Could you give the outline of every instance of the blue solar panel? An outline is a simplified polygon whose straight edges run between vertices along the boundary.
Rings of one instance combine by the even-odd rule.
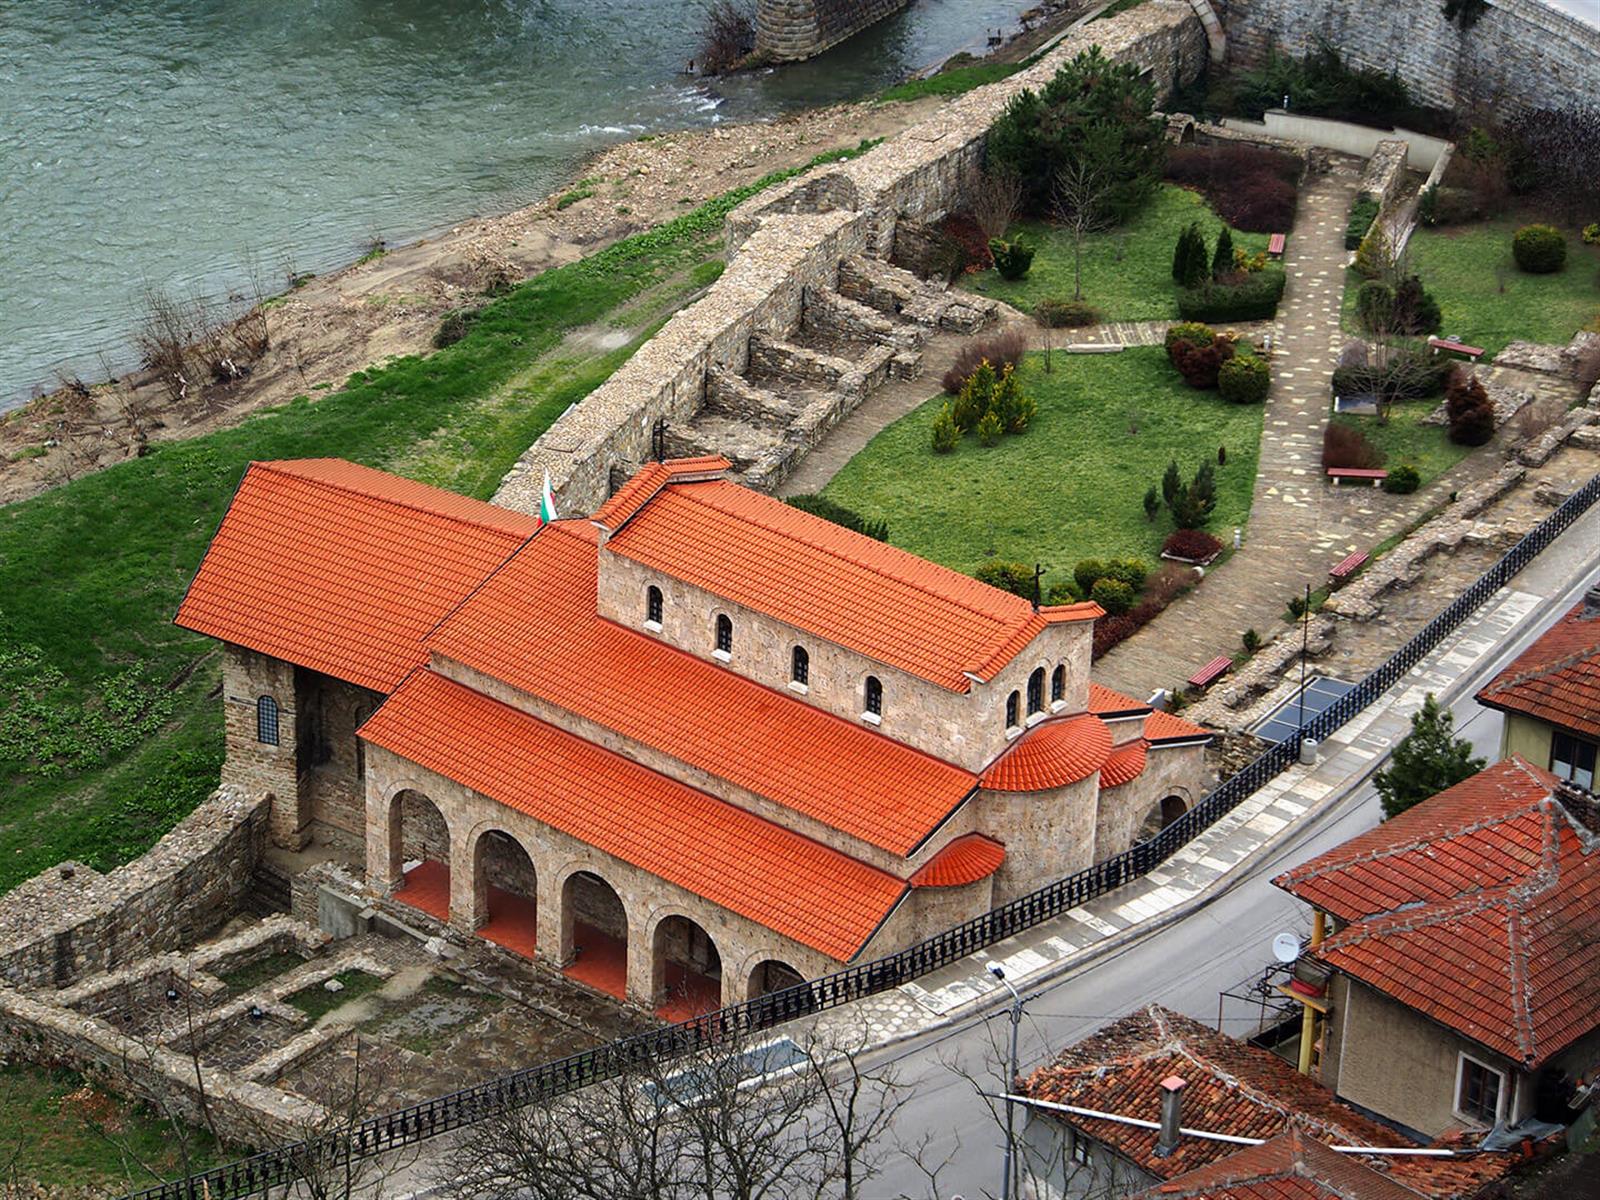
[[[1301,697],[1298,690],[1257,725],[1253,731],[1256,735],[1270,742],[1282,742],[1296,732],[1302,721]],[[1304,698],[1303,720],[1308,723],[1353,688],[1353,684],[1327,677],[1315,677],[1307,681]]]

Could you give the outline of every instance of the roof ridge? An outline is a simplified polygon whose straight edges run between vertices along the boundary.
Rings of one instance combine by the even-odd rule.
[[[1536,1053],[1537,1036],[1533,1016],[1532,986],[1527,969],[1528,940],[1521,908],[1515,905],[1508,905],[1507,920],[1509,985],[1512,1013],[1513,1038],[1522,1051],[1524,1061],[1532,1061]]]
[[[1295,883],[1320,878],[1331,872],[1344,870],[1352,866],[1378,862],[1391,857],[1412,853],[1421,848],[1430,847],[1440,840],[1457,838],[1476,833],[1530,814],[1541,807],[1551,797],[1548,793],[1517,808],[1504,811],[1489,817],[1434,833],[1430,836],[1419,834],[1402,843],[1392,844],[1341,859],[1331,860],[1320,865],[1314,860],[1284,873],[1284,878]]]
[[[1300,1107],[1292,1107],[1237,1073],[1229,1070],[1203,1052],[1191,1046],[1183,1034],[1178,1033],[1170,1049],[1198,1066],[1262,1109],[1276,1113],[1289,1122],[1300,1120],[1332,1135],[1347,1138],[1356,1131],[1335,1124]]]
[[[284,463],[326,462],[342,464],[374,472],[415,487],[429,489],[458,502],[489,507],[505,514],[508,519],[526,521],[535,519],[527,514],[438,488],[434,486],[338,457],[327,457],[318,459],[252,460],[245,474],[258,467],[264,472],[344,494],[358,496],[394,507],[509,535],[518,536],[515,532],[493,524],[486,518],[477,518],[403,500],[365,488],[347,485],[322,477],[284,469]]]
[[[1538,679],[1544,675],[1561,671],[1586,660],[1600,656],[1600,637],[1595,643],[1586,649],[1575,651],[1561,658],[1544,663],[1537,667],[1509,677],[1495,680],[1483,689],[1484,694],[1494,695],[1500,692]]]

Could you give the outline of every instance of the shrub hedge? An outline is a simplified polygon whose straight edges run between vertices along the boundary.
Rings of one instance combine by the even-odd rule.
[[[1529,273],[1553,273],[1562,269],[1566,255],[1566,245],[1564,237],[1555,227],[1544,224],[1530,224],[1519,229],[1514,236],[1512,245],[1513,255],[1520,269]]]
[[[1380,201],[1369,193],[1362,193],[1354,202],[1345,232],[1344,245],[1346,250],[1354,250],[1358,248],[1380,211]]]
[[[1176,530],[1165,539],[1162,552],[1167,555],[1203,563],[1219,553],[1222,548],[1222,542],[1214,536],[1202,530]]]
[[[1086,302],[1059,298],[1048,298],[1038,302],[1034,308],[1034,317],[1040,325],[1051,328],[1088,326],[1098,323],[1100,316],[1099,312]]]
[[[1237,282],[1209,281],[1193,288],[1179,289],[1178,306],[1180,317],[1185,321],[1240,321],[1272,318],[1286,286],[1286,273],[1279,267],[1268,267],[1262,271],[1249,274]]]
[[[1262,403],[1266,399],[1270,385],[1270,369],[1266,359],[1250,355],[1236,355],[1221,365],[1218,374],[1218,389],[1223,398],[1234,403]]]
[[[1415,493],[1420,486],[1420,475],[1416,467],[1410,464],[1401,464],[1389,470],[1388,476],[1382,483],[1383,490],[1389,493],[1403,495]]]

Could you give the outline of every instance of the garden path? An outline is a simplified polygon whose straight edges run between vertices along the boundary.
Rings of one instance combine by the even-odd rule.
[[[1289,282],[1274,325],[1273,380],[1267,402],[1257,478],[1245,544],[1204,582],[1098,661],[1094,673],[1102,683],[1144,698],[1156,688],[1176,686],[1212,657],[1238,651],[1242,632],[1254,627],[1265,639],[1274,632],[1290,597],[1326,584],[1328,570],[1349,553],[1374,546],[1446,500],[1448,493],[1492,472],[1501,464],[1484,453],[1472,456],[1412,496],[1396,496],[1372,488],[1328,486],[1320,466],[1322,433],[1329,417],[1331,376],[1342,341],[1340,318],[1347,254],[1343,245],[1345,223],[1357,189],[1360,160],[1340,158],[1328,173],[1313,177],[1303,189],[1284,260]],[[1227,544],[1233,530],[1216,530]]]

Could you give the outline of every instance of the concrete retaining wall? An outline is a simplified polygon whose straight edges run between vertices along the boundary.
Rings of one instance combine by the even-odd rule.
[[[1229,130],[1304,143],[1364,158],[1372,156],[1379,145],[1388,140],[1404,141],[1409,147],[1406,165],[1420,171],[1431,171],[1450,143],[1446,140],[1396,127],[1388,131],[1333,119],[1269,110],[1260,122],[1225,117],[1222,125]]]

